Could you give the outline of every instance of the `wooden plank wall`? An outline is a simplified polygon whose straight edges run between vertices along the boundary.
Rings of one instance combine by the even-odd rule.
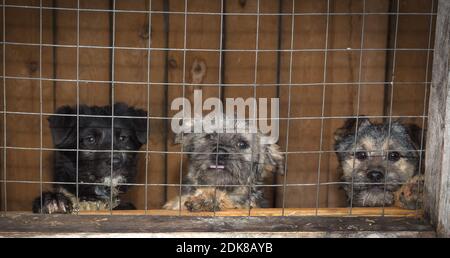
[[[0,110],[3,111],[4,109],[4,105],[3,107],[4,101],[4,83],[2,78],[0,81]],[[2,147],[0,150],[0,164],[2,165],[0,169],[1,171],[0,179],[4,181],[4,172],[5,172],[3,167],[4,163],[4,150]],[[0,23],[1,25],[0,30],[0,38],[2,42],[4,41],[3,36],[3,9],[0,13],[1,20]],[[2,113],[0,116],[0,134],[4,136],[4,117]],[[4,183],[0,183],[0,200],[4,200],[4,194],[5,190]],[[0,65],[1,69],[0,73],[2,77],[3,75],[3,52],[4,44],[1,44],[1,54],[0,54],[2,61]],[[0,146],[4,147],[4,137],[0,136]],[[0,211],[5,209],[4,208],[4,201],[0,201]]]
[[[5,45],[5,71],[7,76],[18,77],[30,77],[30,80],[14,79],[6,79],[6,110],[16,112],[40,112],[40,86],[42,86],[42,92],[43,102],[48,109],[53,105],[54,94],[50,82],[35,80],[39,76],[53,78],[53,49],[42,47],[42,66],[40,66],[40,46]],[[52,24],[52,12],[43,10],[42,29],[42,35],[40,35],[40,10],[34,9],[8,8],[5,17],[6,36],[5,40],[13,42],[36,44],[53,41]],[[7,114],[6,119],[6,130],[7,138],[6,145],[19,147],[40,148],[40,131],[41,121],[40,116],[19,114]],[[8,149],[6,153],[6,176],[8,180],[40,181],[40,155],[39,151]],[[8,183],[6,188],[8,209],[15,210],[30,207],[31,199],[31,194],[35,195],[39,193],[40,185],[25,183]],[[43,167],[44,171],[48,171],[52,153],[42,152]],[[49,131],[44,120],[42,121],[43,129],[42,135],[43,145],[49,145]],[[48,180],[48,173],[43,173],[43,180]]]
[[[339,181],[339,176],[336,172],[337,162],[334,153],[330,153],[333,149],[333,132],[344,123],[344,119],[330,119],[322,121],[316,117],[324,116],[329,117],[350,116],[358,113],[368,115],[383,115],[383,85],[364,85],[364,81],[383,82],[386,63],[386,56],[383,50],[376,53],[364,51],[360,61],[360,50],[341,51],[320,51],[295,52],[293,56],[292,83],[301,85],[291,87],[291,117],[312,117],[308,119],[292,120],[289,126],[289,152],[326,151],[322,154],[312,153],[289,154],[287,158],[288,169],[287,182],[312,184]],[[294,24],[294,49],[351,49],[370,48],[385,48],[388,35],[387,16],[366,16],[364,41],[361,46],[362,19],[360,15],[347,15],[325,16],[296,16]],[[338,185],[330,186],[291,186],[286,189],[286,196],[302,196],[298,198],[287,198],[286,207],[331,207],[345,205],[344,197]],[[362,1],[330,1],[329,13],[361,13],[363,10]],[[296,4],[296,13],[312,12],[327,12],[327,1],[301,1]],[[290,54],[282,55],[281,83],[289,84],[289,74]],[[282,87],[280,92],[282,116],[287,118],[288,97],[289,91],[288,87]],[[376,6],[378,12],[389,12],[387,2],[382,1],[373,6],[368,4],[365,12],[370,12]],[[290,17],[284,17],[283,37],[289,39],[292,31]],[[285,140],[287,132],[285,124],[281,131],[281,141]],[[358,81],[362,82],[360,89],[360,106],[358,111]],[[290,41],[284,39],[282,48],[290,49]],[[283,196],[280,192],[277,196],[277,205],[281,204]],[[291,5],[285,5],[285,12],[291,12]],[[322,133],[323,143],[319,141]]]
[[[435,226],[438,237],[450,237],[450,172],[449,147],[448,140],[450,137],[450,132],[449,128],[450,124],[450,67],[449,63],[450,57],[450,2],[440,0],[436,22],[436,40],[433,64],[433,68],[432,85],[430,95],[433,100],[430,104],[429,109],[429,129],[427,133],[427,147],[430,151],[426,157],[426,163],[428,170],[425,176],[424,201],[425,217]]]
[[[257,0],[224,0],[224,11],[235,15],[224,15],[222,28],[220,15],[198,14],[194,15],[166,14],[161,11],[183,12],[186,8],[184,0],[138,0],[132,1],[116,0],[116,10],[158,11],[149,17],[147,13],[80,11],[80,44],[96,46],[96,48],[79,48],[79,103],[100,105],[111,104],[112,87],[110,81],[114,79],[114,101],[122,101],[149,111],[150,117],[149,145],[142,147],[151,151],[147,157],[141,154],[137,183],[150,183],[148,187],[136,186],[125,196],[140,209],[158,209],[168,199],[177,195],[179,188],[159,186],[159,184],[179,184],[181,159],[185,170],[187,160],[181,154],[156,153],[181,151],[181,146],[174,144],[174,134],[168,133],[170,122],[162,117],[175,115],[176,111],[169,110],[171,101],[184,95],[192,100],[194,89],[203,89],[203,97],[276,97],[280,97],[280,117],[287,118],[290,91],[290,117],[294,120],[280,122],[280,147],[292,153],[287,156],[287,184],[312,184],[338,181],[336,157],[332,151],[334,131],[343,124],[345,119],[339,118],[320,120],[320,116],[335,117],[359,114],[372,115],[384,115],[389,109],[391,85],[381,83],[391,80],[394,51],[383,50],[392,47],[396,16],[383,14],[396,9],[397,0],[366,0],[366,13],[363,27],[362,15],[363,5],[361,0],[331,0],[328,9],[326,0],[295,0],[295,19],[294,23],[293,48],[300,51],[293,52],[291,69],[291,15],[268,15],[258,17],[241,13],[255,13],[258,7]],[[426,64],[431,65],[431,56],[426,51],[396,51],[392,115],[422,115],[424,110],[425,81],[430,81],[431,71],[426,75]],[[323,186],[289,186],[284,197],[283,187],[267,187],[263,190],[273,207],[282,207],[284,198],[286,207],[341,207],[345,205],[343,193],[337,185]],[[42,43],[61,45],[77,45],[77,12],[73,10],[44,10]],[[39,43],[39,9],[8,8],[6,10],[6,42]],[[77,48],[59,47],[42,47],[42,78],[77,80]],[[40,117],[35,115],[7,115],[7,147],[40,147]],[[6,79],[7,111],[40,112],[39,80],[24,80]],[[6,45],[6,75],[39,78],[39,46]],[[429,16],[399,15],[396,47],[416,49],[428,49]],[[39,151],[7,149],[7,180],[39,180]],[[42,80],[43,111],[50,113],[62,105],[73,105],[77,103],[77,83],[51,80]],[[29,210],[32,199],[39,194],[39,184],[8,183],[7,192],[8,210]],[[260,13],[292,13],[292,0],[259,0]],[[187,10],[191,12],[221,13],[221,0],[188,0]],[[431,12],[431,0],[399,0],[400,12]],[[207,72],[198,86],[183,86],[183,83],[191,83],[193,65],[204,61]],[[80,0],[80,7],[91,9],[112,9],[112,0]],[[51,181],[52,152],[43,152],[43,180]],[[76,8],[77,1],[43,0],[44,6]],[[43,147],[52,147],[45,115],[43,121]],[[39,6],[39,1],[9,0],[6,4]],[[149,41],[154,50],[149,54],[147,50],[110,49],[110,46],[146,48]],[[185,51],[172,49],[178,48],[218,50],[221,46],[227,51]],[[284,176],[275,176],[266,183],[283,184]],[[206,84],[246,84],[240,87],[220,87]],[[0,117],[0,131],[3,139],[3,116]],[[316,15],[328,12],[350,15]],[[273,86],[253,87],[254,82]],[[358,51],[361,47],[365,49],[384,49],[376,51]],[[360,82],[359,107],[358,111],[358,82]],[[410,120],[421,125],[422,119]],[[114,78],[112,74],[112,62],[114,62]],[[146,81],[152,82],[148,90]],[[289,140],[285,139],[289,128]],[[3,94],[0,103],[3,109]]]

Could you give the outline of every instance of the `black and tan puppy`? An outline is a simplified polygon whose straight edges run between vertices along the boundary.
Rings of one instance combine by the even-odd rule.
[[[122,184],[133,183],[137,172],[136,167],[137,157],[135,152],[120,152],[120,150],[127,151],[137,151],[147,140],[147,132],[146,111],[127,106],[126,104],[119,103],[114,105],[114,115],[129,117],[111,119],[112,111],[112,106],[99,107],[80,105],[79,110],[79,119],[77,123],[77,107],[64,106],[59,108],[55,114],[49,118],[49,123],[55,148],[62,150],[55,152],[54,163],[54,181],[61,184],[54,184],[53,192],[44,192],[41,197],[36,198],[33,204],[33,213],[70,213],[80,210],[127,209],[133,209],[134,205],[120,202],[119,193],[127,192],[127,186]],[[77,163],[77,151],[69,151],[75,149],[79,148]],[[111,158],[111,149],[115,151]]]
[[[190,133],[177,135],[177,142],[183,144],[185,152],[189,152],[188,157],[188,172],[182,183],[191,186],[183,186],[181,197],[177,197],[165,204],[164,208],[174,210],[179,209],[193,211],[216,211],[236,208],[247,209],[251,207],[264,207],[263,191],[258,185],[262,184],[264,177],[271,172],[284,173],[283,156],[280,152],[277,144],[264,144],[261,138],[264,134],[258,133],[214,133]]]
[[[358,119],[359,123],[356,127],[356,119],[348,119],[344,126],[335,132],[335,149],[339,163],[339,169],[342,174],[341,180],[346,183],[343,187],[346,193],[348,201],[355,206],[388,206],[395,205],[414,209],[420,202],[420,194],[416,187],[424,177],[420,177],[419,160],[421,154],[418,150],[420,145],[421,129],[413,124],[407,125],[396,121],[392,122],[389,129],[389,123],[372,123],[369,119],[362,117]],[[356,128],[357,126],[357,134],[355,139]]]

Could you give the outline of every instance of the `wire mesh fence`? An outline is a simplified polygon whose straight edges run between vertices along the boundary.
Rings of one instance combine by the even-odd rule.
[[[244,210],[243,214],[251,216],[261,207],[277,209],[276,215],[290,215],[293,209],[309,209],[311,215],[329,214],[324,209],[343,208],[330,213],[350,215],[361,213],[355,207],[377,207],[375,214],[383,215],[395,203],[398,189],[422,173],[436,10],[436,1],[414,0],[373,1],[369,0],[280,1],[257,0],[237,1],[226,0],[208,1],[130,1],[10,1],[2,0],[2,51],[1,152],[2,156],[1,201],[2,211],[31,211],[34,205],[40,213],[92,210],[136,209],[147,215],[172,203],[174,214],[185,215],[185,210],[208,211],[217,216],[226,208]],[[261,144],[261,133],[227,133],[223,131],[175,134],[171,126],[177,114],[172,102],[179,97],[194,102],[198,90],[206,97],[225,102],[228,98],[279,99],[279,115],[270,117],[271,123],[279,123],[279,140],[272,144]],[[268,120],[257,116],[259,105],[249,110],[244,120]],[[422,181],[417,178],[411,191],[421,196]],[[196,119],[181,112],[181,120]],[[414,205],[413,212],[420,215],[420,205]],[[203,120],[210,109],[200,111]],[[413,124],[419,129],[412,133],[409,124]]]

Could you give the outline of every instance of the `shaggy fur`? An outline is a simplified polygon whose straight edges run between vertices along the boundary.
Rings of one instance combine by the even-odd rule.
[[[394,204],[396,196],[396,191],[420,172],[419,165],[420,153],[416,151],[420,145],[421,129],[414,125],[404,125],[397,121],[392,122],[390,132],[390,140],[388,140],[389,136],[389,123],[376,124],[363,117],[359,119],[356,141],[355,140],[356,119],[351,119],[347,120],[344,126],[336,131],[335,136],[335,149],[339,163],[339,169],[342,174],[342,181],[348,184],[342,186],[346,193],[348,201],[352,200],[353,206],[389,206]],[[421,195],[417,193],[413,198],[417,198]]]
[[[262,189],[257,187],[270,172],[284,173],[284,158],[276,144],[263,144],[261,140],[262,133],[190,133],[177,135],[177,142],[183,144],[185,152],[189,152],[188,157],[189,166],[187,175],[182,182],[193,186],[184,186],[182,196],[169,201],[164,205],[164,209],[199,211],[216,211],[233,208],[265,207]]]
[[[423,202],[422,198],[424,185],[424,175],[417,175],[412,178],[406,183],[400,187],[400,189],[395,192],[395,196],[394,206],[400,207],[406,209],[418,209],[423,208]]]
[[[54,159],[54,182],[76,183],[78,178],[78,182],[83,184],[78,184],[78,200],[77,197],[77,188],[75,184],[64,184],[54,185],[54,192],[43,192],[42,207],[40,197],[36,198],[33,204],[33,213],[70,213],[80,210],[123,209],[133,209],[133,205],[120,202],[119,193],[126,192],[128,187],[122,184],[135,182],[137,157],[136,153],[122,152],[114,152],[111,165],[111,152],[104,150],[111,150],[112,138],[114,136],[114,150],[122,150],[131,151],[138,150],[147,141],[147,124],[146,119],[120,118],[114,118],[114,130],[112,130],[112,119],[107,117],[87,117],[79,116],[79,131],[78,174],[77,170],[77,151],[56,151]],[[54,146],[59,149],[77,149],[77,116],[62,116],[66,114],[77,114],[77,107],[62,106],[58,109],[55,116],[50,116],[49,120]],[[147,113],[142,110],[129,107],[125,104],[119,103],[114,105],[114,115],[119,116],[146,117]],[[78,114],[85,115],[112,116],[112,106],[97,107],[81,105]]]

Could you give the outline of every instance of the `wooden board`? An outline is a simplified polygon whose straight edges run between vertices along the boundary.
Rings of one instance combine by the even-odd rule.
[[[436,227],[439,236],[446,237],[450,237],[450,191],[449,187],[450,183],[450,161],[449,157],[450,147],[449,143],[450,133],[450,48],[450,28],[449,24],[450,16],[450,3],[446,1],[439,1],[435,47],[433,67],[433,84],[431,90],[431,98],[429,112],[429,119],[430,125],[427,137],[427,148],[428,152],[425,159],[427,170],[425,177],[425,201],[426,215]]]
[[[23,236],[92,237],[136,236],[147,237],[289,237],[435,237],[435,233],[432,228],[423,221],[412,218],[395,218],[349,217],[345,218],[329,217],[218,217],[212,218],[173,216],[162,217],[158,216],[103,216],[99,215],[71,216],[69,221],[65,215],[56,215],[44,216],[14,213],[7,215],[0,216],[0,236],[15,237]]]
[[[45,81],[33,80],[40,77],[53,77],[53,49],[42,47],[40,54],[40,47],[32,46],[6,45],[5,66],[7,76],[31,78],[30,80],[20,79],[6,79],[6,107],[8,111],[39,113],[41,109],[40,105],[41,87],[42,85],[42,101],[51,105],[54,97],[53,89]],[[40,187],[38,183],[40,179],[40,152],[31,150],[6,150],[6,156],[7,180],[15,180],[36,181],[36,184],[8,183],[6,188],[7,210],[29,209],[31,201],[39,194]],[[51,27],[53,12],[42,10],[42,34],[40,34],[40,14],[39,9],[6,8],[5,25],[6,41],[12,42],[40,44],[40,39],[44,42],[52,41],[53,37]],[[6,122],[7,146],[12,147],[30,147],[39,148],[41,139],[41,123],[43,129],[42,136],[43,145],[50,139],[49,131],[44,117],[37,115],[22,115],[8,114]],[[42,152],[42,177],[45,181],[48,177],[47,166],[51,157],[49,152]],[[15,0],[10,2],[15,5]],[[42,53],[42,60],[39,59]]]
[[[395,52],[395,60],[392,57],[388,62],[395,62],[393,69],[395,73],[392,77],[392,71],[388,71],[388,81],[393,81],[393,96],[392,115],[397,116],[421,116],[427,114],[427,101],[429,94],[429,84],[425,82],[431,82],[433,55],[432,51],[427,50],[433,48],[435,24],[436,17],[431,15],[399,15],[398,21],[394,21],[398,26],[396,41],[397,39],[397,44],[396,48],[409,49]],[[431,13],[436,12],[437,1],[429,1],[419,0],[412,7],[401,1],[399,12],[424,12]],[[402,119],[406,122],[416,123],[417,125],[422,126],[422,118],[412,118],[410,119]],[[389,88],[386,103],[389,103],[390,99],[391,88]],[[395,37],[391,31],[391,38]],[[394,55],[391,50],[391,55]]]
[[[354,207],[351,214],[349,208],[321,208],[317,209],[311,208],[286,208],[283,215],[283,210],[279,208],[256,208],[251,210],[250,216],[313,216],[317,215],[322,216],[371,216],[378,217],[383,214],[382,208],[358,208]],[[216,213],[210,212],[196,212],[182,211],[181,214],[177,211],[167,210],[149,210],[146,212],[142,210],[126,211],[113,211],[112,215],[140,215],[144,214],[158,216],[220,216],[218,217],[227,216],[248,216],[250,211],[243,209],[245,210],[234,210],[216,211]],[[420,217],[423,215],[423,211],[408,210],[392,207],[386,207],[384,211],[384,216],[389,217]],[[82,215],[107,215],[111,214],[111,211],[84,211],[79,213]]]
[[[115,51],[115,76],[114,80],[118,82],[115,86],[114,96],[114,102],[123,102],[141,109],[153,111],[161,108],[161,102],[153,102],[152,106],[148,105],[149,101],[153,94],[160,94],[161,90],[144,83],[161,80],[159,75],[152,70],[153,64],[161,65],[163,61],[162,58],[152,59],[152,53],[145,49],[149,47],[149,43],[151,31],[150,26],[162,26],[158,23],[150,25],[149,23],[156,19],[144,13],[122,13],[118,12],[115,17],[115,46],[121,47],[145,48],[136,50],[124,49]],[[161,169],[155,171],[151,165],[155,160],[149,155],[139,154],[138,173],[136,183],[145,185],[147,177],[160,182],[164,175]],[[151,195],[155,197],[150,199],[146,205],[146,191],[144,187],[139,186],[131,189],[123,199],[127,200],[131,199],[134,204],[139,208],[144,209],[150,205],[160,205],[162,196],[161,191],[156,191]],[[146,11],[150,10],[149,1],[142,0],[129,3],[122,1],[116,3],[116,9],[122,10],[127,9],[142,11]],[[149,119],[149,128],[151,132],[154,124]],[[152,41],[158,41],[158,34],[152,36]],[[153,142],[152,146],[159,146],[161,141]],[[158,135],[158,129],[153,132],[161,138],[161,134]],[[143,145],[142,150],[147,150],[147,145]],[[151,138],[149,133],[148,138],[150,140],[156,138]],[[160,164],[163,162],[159,160]]]
[[[280,19],[276,16],[236,15],[226,15],[224,22],[224,44],[227,50],[241,50],[225,52],[224,57],[223,71],[224,75],[223,81],[225,85],[240,84],[244,86],[227,86],[223,87],[223,99],[230,98],[267,98],[269,103],[271,98],[277,98],[279,90],[278,84],[279,52],[273,51],[279,49],[279,37]],[[281,1],[259,1],[259,7],[257,1],[225,1],[225,11],[231,13],[257,13],[258,9],[260,13],[278,13],[280,9]],[[275,207],[275,201],[276,187],[262,187],[264,195],[270,205]],[[276,175],[270,175],[264,182],[269,185],[276,183]]]
[[[317,51],[294,52],[292,56],[292,83],[301,85],[291,87],[290,117],[311,117],[311,119],[291,120],[289,128],[289,151],[333,151],[334,133],[336,129],[343,125],[345,119],[330,119],[322,120],[314,118],[322,116],[333,117],[354,115],[358,113],[368,115],[382,115],[384,95],[383,85],[365,85],[364,82],[384,82],[384,68],[386,64],[385,51],[373,52],[353,50],[362,48],[385,48],[388,35],[387,16],[366,16],[364,31],[366,35],[361,43],[362,15],[331,16],[319,15],[303,15],[295,17],[293,49],[322,49]],[[294,154],[288,155],[287,183],[298,183],[339,182],[340,175],[336,172],[337,162],[334,152],[322,154]],[[286,189],[286,207],[338,207],[346,204],[343,193],[338,186],[323,186],[319,187],[290,187]],[[339,12],[357,13],[362,11],[361,1],[333,1],[329,7],[330,13]],[[295,4],[295,12],[305,12],[309,10],[322,10],[323,14],[327,12],[326,2],[304,1]],[[290,49],[291,27],[292,21],[290,16],[283,18],[282,49]],[[290,55],[287,51],[281,58],[281,83],[289,83],[290,74]],[[282,87],[280,91],[281,116],[288,117],[287,108],[289,100],[289,87]],[[280,144],[285,150],[286,142],[286,124],[282,124]],[[290,13],[292,9],[292,1],[284,1],[283,12]],[[388,11],[388,1],[381,1],[378,6],[383,13]],[[281,189],[278,195],[277,206],[282,206],[282,198]],[[360,105],[358,111],[358,82],[361,82],[359,101]],[[322,51],[326,49],[348,49],[348,51]],[[361,74],[359,68],[361,63]],[[323,139],[321,144],[321,134]]]
[[[219,90],[217,86],[202,86],[202,84],[219,84],[219,71],[220,55],[218,51],[211,52],[201,51],[189,51],[169,50],[168,83],[176,84],[168,86],[167,111],[169,118],[179,112],[178,110],[171,110],[170,105],[175,98],[182,97],[189,99],[193,108],[193,98],[194,90],[198,89],[202,91],[203,100],[209,97],[219,97]],[[220,45],[220,16],[202,15],[185,15],[171,14],[169,17],[169,36],[168,47],[182,49],[186,46],[186,48],[197,49],[219,49]],[[187,164],[184,155],[176,154],[168,154],[166,166],[166,183],[173,184],[180,184],[180,171],[185,172],[187,168]],[[188,1],[187,10],[191,12],[202,10],[212,12],[220,12],[221,8],[219,1]],[[200,62],[204,62],[206,66],[206,72],[203,80],[196,85],[187,86],[183,83],[193,84],[194,83],[191,73],[195,61]],[[181,145],[174,142],[174,133],[169,129],[167,133],[167,150],[173,152],[178,152],[182,150]],[[185,5],[184,1],[170,1],[169,8],[170,11],[185,11]],[[180,188],[176,187],[167,187],[166,192],[167,200],[173,198],[179,194]],[[184,35],[186,29],[186,42]]]
[[[0,168],[0,179],[4,181],[4,173],[6,172],[3,167],[4,163],[4,145],[5,147],[4,138],[4,118],[5,114],[1,113],[0,116],[0,146],[2,147],[0,150],[0,164],[2,165]],[[0,81],[0,110],[4,112],[4,93],[5,87],[4,89],[3,68],[3,56],[4,44],[1,44],[0,60],[2,60],[0,65],[1,69],[0,73],[2,77]],[[4,211],[4,205],[5,183],[1,181],[0,186],[0,211]],[[1,20],[0,23],[1,24],[0,31],[0,37],[3,43],[4,40],[3,37],[3,9],[0,15]]]

